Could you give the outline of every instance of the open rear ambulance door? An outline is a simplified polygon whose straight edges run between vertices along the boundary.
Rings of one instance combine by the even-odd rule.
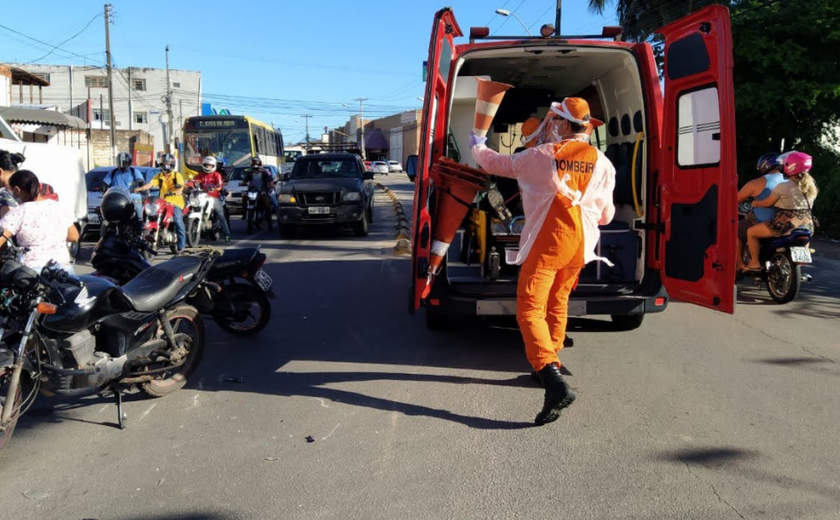
[[[734,312],[737,220],[737,185],[732,46],[729,12],[724,6],[712,5],[674,22],[657,31],[665,37],[663,137],[659,168],[664,238],[660,244],[661,269],[663,282],[670,297],[729,313]]]
[[[431,162],[444,154],[448,86],[453,65],[454,45],[454,38],[462,36],[462,32],[456,21],[452,9],[444,8],[435,14],[426,69],[426,86],[422,116],[418,165],[415,181],[415,188],[412,245],[412,277],[409,295],[409,311],[412,315],[421,306],[422,294],[426,286],[431,243],[431,217],[428,210],[429,176]]]

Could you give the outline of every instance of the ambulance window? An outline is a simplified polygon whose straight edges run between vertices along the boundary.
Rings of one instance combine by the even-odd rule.
[[[451,45],[448,39],[444,38],[441,44],[441,52],[439,62],[439,72],[443,78],[444,82],[448,84],[452,57],[452,50]]]
[[[669,46],[666,58],[667,70],[668,78],[673,80],[682,78],[703,72],[709,69],[710,65],[710,60],[703,37],[700,33],[694,33],[684,38],[676,41]]]
[[[688,167],[709,166],[718,164],[720,160],[720,116],[718,90],[716,86],[711,86],[681,94],[678,100],[678,113],[677,165],[681,167]]]

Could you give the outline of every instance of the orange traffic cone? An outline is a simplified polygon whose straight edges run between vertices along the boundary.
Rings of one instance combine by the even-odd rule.
[[[427,282],[421,297],[426,298],[430,293],[434,277],[439,273],[442,262],[447,253],[449,247],[477,193],[481,190],[487,189],[488,179],[477,170],[446,158],[441,158],[432,169],[436,187],[439,192],[436,214],[433,230],[432,242]]]
[[[477,93],[473,132],[480,137],[485,137],[502,100],[506,91],[512,87],[512,85],[491,81],[476,77],[477,87]]]

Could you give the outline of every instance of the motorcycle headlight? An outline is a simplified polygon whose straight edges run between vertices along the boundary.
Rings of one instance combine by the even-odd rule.
[[[348,192],[343,194],[343,200],[349,202],[360,201],[361,199],[361,193],[359,192]]]
[[[144,205],[144,212],[149,216],[156,216],[158,212],[158,209],[156,204],[149,203]]]
[[[295,204],[296,202],[296,198],[291,194],[279,194],[278,197],[278,202],[282,204]]]

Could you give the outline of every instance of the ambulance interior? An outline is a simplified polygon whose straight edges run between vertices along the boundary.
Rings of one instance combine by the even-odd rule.
[[[616,168],[616,187],[614,191],[616,214],[613,223],[601,227],[601,239],[595,252],[615,263],[613,267],[601,262],[590,262],[582,272],[577,292],[630,292],[640,283],[644,272],[644,233],[634,229],[635,222],[644,222],[647,161],[644,138],[645,122],[641,81],[635,57],[627,50],[590,47],[518,46],[514,48],[473,51],[463,54],[455,65],[456,76],[452,92],[446,156],[463,164],[477,167],[467,144],[473,127],[476,96],[476,77],[511,84],[514,88],[507,91],[488,133],[487,146],[500,153],[510,154],[521,150],[521,124],[533,114],[542,119],[548,111],[550,103],[568,96],[582,97],[588,101],[592,115],[606,123],[592,133],[590,143],[605,153]],[[448,251],[446,273],[450,283],[463,284],[494,282],[514,284],[518,277],[518,267],[507,262],[515,255],[524,218],[516,180],[492,177],[513,218],[504,222],[485,200],[487,193],[479,193],[474,209],[470,210]]]

